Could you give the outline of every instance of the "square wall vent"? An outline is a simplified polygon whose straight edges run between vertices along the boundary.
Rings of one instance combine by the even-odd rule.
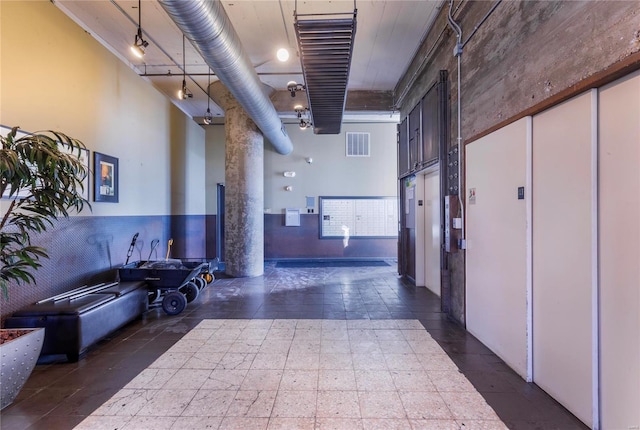
[[[346,132],[346,157],[370,157],[370,133],[366,132]]]

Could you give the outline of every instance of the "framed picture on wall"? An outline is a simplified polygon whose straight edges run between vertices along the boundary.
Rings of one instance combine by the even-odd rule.
[[[89,163],[89,157],[90,153],[88,149],[76,149],[72,150],[68,147],[59,142],[58,146],[61,152],[71,155],[79,160],[86,169],[86,175],[82,179],[83,188],[81,193],[82,197],[88,200],[90,191],[89,178],[90,174]],[[13,199],[27,197],[31,192],[27,189],[22,189],[12,196]],[[0,125],[0,135],[6,138],[12,129],[8,127]],[[33,134],[18,129],[15,138],[17,139]],[[12,188],[8,186],[1,198],[8,198]]]
[[[118,158],[106,155],[98,152],[94,152],[94,162],[93,166],[94,178],[94,202],[108,202],[117,203],[119,196],[118,178],[119,174],[118,163]]]
[[[14,199],[26,197],[30,194],[28,190],[18,190],[18,192],[13,194],[10,198]],[[6,138],[12,130],[12,127],[0,126],[0,135]],[[0,198],[9,198],[11,191],[11,187],[10,184]],[[23,132],[25,131],[18,130],[15,138],[17,139],[21,137],[25,136],[29,133]]]

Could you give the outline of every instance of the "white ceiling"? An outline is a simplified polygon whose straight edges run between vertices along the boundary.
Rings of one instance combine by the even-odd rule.
[[[144,39],[149,42],[144,59],[140,60],[131,53],[130,48],[137,30],[139,9],[137,0],[56,0],[56,5],[139,74],[161,74],[165,76],[146,76],[154,86],[172,100],[184,112],[193,118],[201,117],[207,109],[207,81],[208,66],[187,40],[184,60],[188,86],[195,96],[191,99],[178,101],[177,94],[182,82],[183,64],[182,33],[155,0],[141,1],[141,24]],[[348,90],[392,91],[407,68],[443,0],[356,0],[357,26]],[[223,0],[222,4],[262,82],[278,90],[286,90],[287,82],[293,80],[299,83],[303,81],[299,59],[296,55],[297,45],[294,28],[294,12],[297,6],[297,15],[317,13],[353,13],[355,1],[341,0]],[[285,64],[275,59],[275,51],[281,47],[289,48],[292,55]],[[214,116],[223,116],[222,110],[210,100],[211,110]]]

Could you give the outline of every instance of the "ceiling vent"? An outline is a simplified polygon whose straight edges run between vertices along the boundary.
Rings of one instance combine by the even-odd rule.
[[[339,134],[341,130],[342,119],[346,100],[346,90],[348,82],[356,28],[356,20],[357,8],[352,13],[332,14],[333,18],[326,19],[326,14],[312,14],[302,15],[295,12],[295,27],[309,107],[310,115],[315,134]]]
[[[370,157],[370,133],[364,132],[346,132],[346,157]]]

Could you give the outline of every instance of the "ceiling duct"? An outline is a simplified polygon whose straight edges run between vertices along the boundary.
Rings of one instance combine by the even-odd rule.
[[[229,90],[243,107],[278,152],[285,155],[292,151],[293,145],[271,101],[263,91],[263,86],[230,21],[220,1],[208,0],[159,0],[159,3],[212,69],[220,80]]]
[[[316,134],[340,134],[346,99],[346,90],[348,82],[356,28],[357,8],[352,13],[336,14],[309,14],[304,15],[295,13],[295,26],[311,119]],[[338,15],[351,15],[347,18],[337,18]],[[325,19],[327,15],[334,17]]]

